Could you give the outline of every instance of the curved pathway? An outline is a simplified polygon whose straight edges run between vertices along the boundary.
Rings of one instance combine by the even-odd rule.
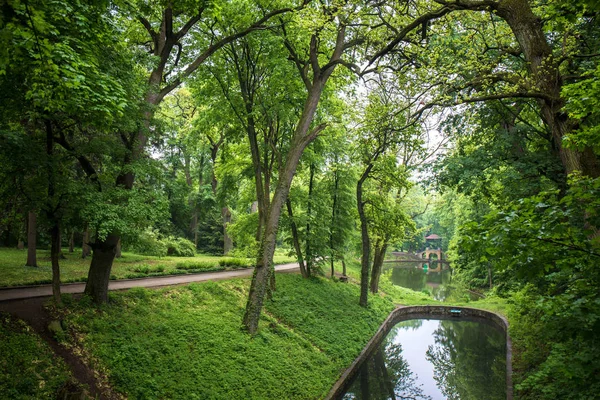
[[[155,287],[176,285],[211,280],[219,280],[252,276],[254,268],[226,271],[209,272],[193,274],[164,276],[134,279],[111,280],[109,283],[109,290],[122,290],[137,287]],[[44,297],[52,295],[52,288],[50,284],[44,285],[16,287],[0,288],[0,301],[23,299],[37,297]],[[83,293],[85,287],[85,283],[71,283],[61,285],[61,293]],[[297,262],[275,266],[275,272],[292,272],[299,268]]]

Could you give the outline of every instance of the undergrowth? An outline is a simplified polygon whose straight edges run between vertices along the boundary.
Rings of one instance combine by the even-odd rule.
[[[33,332],[32,328],[22,321],[14,319],[6,314],[0,313],[0,397],[4,399],[56,399],[60,390],[70,378],[70,373],[61,358],[54,355],[49,347]]]

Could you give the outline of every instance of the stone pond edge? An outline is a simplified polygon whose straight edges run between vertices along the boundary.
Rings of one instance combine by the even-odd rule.
[[[329,400],[339,399],[348,388],[348,386],[357,373],[363,363],[381,343],[393,326],[402,321],[426,316],[446,318],[455,318],[459,319],[464,317],[481,318],[491,321],[505,332],[506,342],[506,368],[507,400],[513,400],[512,369],[512,342],[508,330],[509,325],[506,318],[494,312],[474,308],[464,307],[442,306],[438,305],[430,306],[399,306],[393,310],[379,328],[375,334],[348,368],[343,373],[324,399]],[[457,314],[456,310],[460,310],[460,317],[452,317]]]

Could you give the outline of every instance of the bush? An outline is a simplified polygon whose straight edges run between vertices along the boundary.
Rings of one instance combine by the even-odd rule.
[[[148,228],[139,234],[135,243],[132,247],[133,247],[134,251],[140,254],[147,255],[162,257],[167,255],[167,247],[164,241],[161,241],[158,236],[159,236],[158,231]]]
[[[184,238],[179,238],[169,237],[163,240],[167,249],[167,255],[171,256],[186,257],[193,257],[195,254],[195,246],[193,242]]]
[[[195,255],[195,245],[190,241],[184,238],[170,236],[166,238],[160,239],[158,231],[149,228],[140,233],[132,247],[135,252],[144,255],[148,255],[161,257],[165,256],[192,257]]]

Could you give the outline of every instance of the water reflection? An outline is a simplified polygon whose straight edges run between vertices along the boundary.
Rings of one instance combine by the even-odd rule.
[[[444,320],[409,320],[397,324],[389,333],[378,350],[362,367],[343,399],[379,400],[388,399],[416,399],[420,400],[455,399],[486,399],[493,400],[506,398],[505,363],[506,350],[504,333],[496,327],[484,321]]]
[[[444,301],[449,295],[452,289],[448,286],[451,281],[451,271],[446,264],[434,262],[426,263],[417,262],[415,263],[403,262],[405,263],[394,263],[386,264],[383,273],[387,276],[394,285],[401,286],[416,291],[426,291],[432,295],[436,300]]]

